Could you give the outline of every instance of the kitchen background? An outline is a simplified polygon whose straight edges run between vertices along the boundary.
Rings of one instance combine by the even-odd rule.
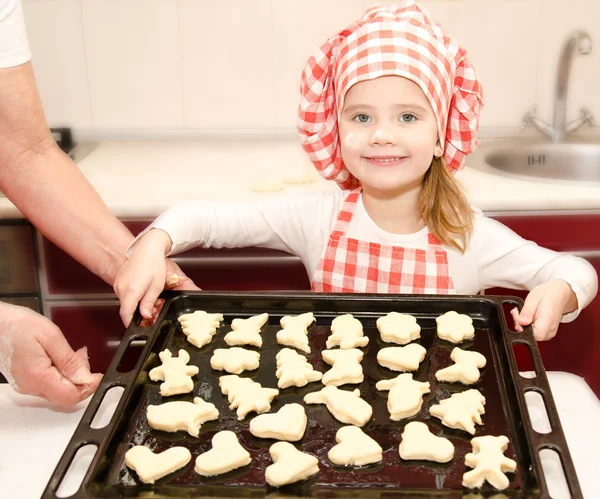
[[[217,130],[294,134],[300,72],[309,54],[332,33],[355,19],[365,8],[378,2],[365,0],[23,0],[36,77],[50,126],[70,126],[81,135],[117,137],[203,134]],[[586,28],[597,46],[590,55],[574,57],[568,95],[568,120],[576,118],[584,104],[600,120],[600,3],[596,0],[423,0],[435,19],[451,32],[467,50],[482,79],[486,103],[481,122],[481,137],[518,133],[523,115],[536,103],[538,116],[551,123],[556,65],[561,44],[571,29]],[[578,133],[598,134],[600,130],[584,126]]]

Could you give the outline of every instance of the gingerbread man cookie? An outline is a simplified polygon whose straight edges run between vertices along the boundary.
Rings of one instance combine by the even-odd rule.
[[[219,413],[214,404],[206,402],[199,397],[195,397],[193,402],[179,401],[169,402],[158,405],[149,405],[147,408],[147,418],[149,426],[155,429],[170,432],[175,432],[181,430],[185,430],[192,436],[197,437],[201,426],[204,422],[217,419],[219,415]]]
[[[222,349],[215,349],[210,361],[211,367],[216,370],[224,370],[232,374],[239,374],[246,370],[256,370],[259,366],[260,358],[260,354],[254,351],[238,347],[232,347],[234,348]]]
[[[307,394],[304,398],[304,402],[308,404],[319,404],[324,403],[332,415],[340,422],[357,426],[362,426],[372,417],[372,407],[364,400],[360,396],[360,392],[357,388],[353,391],[348,391],[340,389],[335,386],[327,386],[319,391]]]
[[[276,334],[277,341],[280,345],[291,346],[307,353],[311,351],[309,346],[308,335],[308,326],[312,324],[315,320],[313,312],[309,312],[296,316],[285,316],[280,320],[280,324],[283,329]]]
[[[196,458],[195,467],[195,471],[199,474],[205,476],[212,476],[226,473],[243,466],[248,465],[251,461],[251,457],[249,453],[239,442],[234,432],[225,430],[215,434],[212,439],[212,446],[211,450],[201,454]]]
[[[188,393],[193,390],[193,382],[191,378],[199,372],[199,367],[187,364],[190,359],[188,352],[180,348],[178,357],[172,357],[170,350],[165,350],[159,353],[159,357],[163,365],[154,368],[149,372],[149,376],[152,381],[164,381],[160,386],[160,394],[163,396],[169,396],[179,394]]]
[[[363,356],[363,352],[357,349],[349,349],[347,350],[326,350],[322,351],[323,360],[333,367],[323,375],[322,381],[324,385],[328,386],[332,385],[336,386],[340,386],[344,384],[352,384],[361,383],[364,379],[363,369],[361,363]]]
[[[288,348],[284,348],[276,355],[278,386],[281,390],[291,386],[301,387],[311,382],[322,380],[323,375],[321,372],[315,371],[312,365],[307,361],[306,357],[299,354],[295,351]]]
[[[285,405],[277,412],[270,414],[261,414],[252,419],[249,426],[251,434],[259,438],[270,438],[295,442],[301,439],[304,435],[307,423],[307,418],[305,410],[303,406],[297,403],[291,403]]]
[[[515,472],[517,466],[515,461],[503,455],[509,441],[506,436],[483,436],[474,438],[470,441],[473,447],[473,453],[469,453],[465,455],[465,465],[474,469],[463,474],[463,486],[470,488],[481,488],[485,480],[489,483],[498,490],[504,490],[509,486],[510,482],[505,472]]]
[[[223,319],[223,315],[216,313],[209,313],[199,310],[189,314],[179,315],[178,320],[181,325],[183,333],[186,335],[188,341],[195,346],[200,348],[209,343]]]
[[[380,349],[377,355],[377,361],[382,366],[395,371],[416,371],[426,355],[426,349],[418,344],[414,343],[406,346],[394,347],[387,347]]]
[[[325,345],[328,349],[338,345],[342,349],[352,349],[358,347],[363,347],[368,344],[369,338],[363,335],[363,328],[362,323],[350,314],[346,314],[336,317],[331,324],[331,329],[332,333],[328,338]]]
[[[426,424],[421,422],[413,421],[406,425],[402,434],[402,440],[399,449],[399,454],[402,459],[409,460],[429,460],[441,463],[445,463],[451,461],[454,456],[454,446],[448,439],[434,435],[430,431]]]
[[[362,466],[382,461],[382,455],[383,451],[381,447],[377,442],[367,435],[359,428],[355,426],[344,426],[337,431],[336,436],[337,445],[333,446],[328,453],[328,457],[334,464],[348,466]]]
[[[411,315],[394,312],[390,312],[386,316],[378,318],[376,322],[377,327],[383,341],[404,345],[420,337],[421,326],[420,328],[415,317]]]
[[[230,346],[241,345],[250,345],[258,347],[261,347],[263,342],[260,332],[261,328],[267,323],[269,317],[267,313],[264,313],[259,315],[253,316],[246,319],[237,318],[232,321],[231,326],[232,331],[226,334],[224,338],[225,342]]]
[[[431,415],[439,418],[445,426],[457,429],[461,429],[475,435],[475,423],[482,425],[481,415],[485,413],[485,398],[477,389],[468,389],[470,390],[454,394],[448,398],[441,400],[439,404],[431,406],[429,410]]]
[[[455,364],[440,370],[435,373],[437,381],[460,382],[468,385],[476,383],[480,377],[480,373],[479,369],[485,367],[486,363],[486,358],[479,352],[463,350],[456,346],[451,352],[450,357],[455,363]]]
[[[390,413],[390,419],[396,421],[416,415],[421,409],[424,394],[430,393],[430,386],[429,382],[420,382],[413,379],[413,374],[406,373],[389,380],[382,380],[376,383],[377,390],[389,390],[388,401],[387,406]]]
[[[135,471],[140,479],[143,483],[152,484],[157,480],[182,468],[190,462],[192,456],[189,450],[184,447],[173,447],[166,450],[161,453],[157,454],[145,446],[137,445],[128,450],[125,454],[125,463],[127,467]]]
[[[465,340],[473,338],[475,333],[472,320],[468,315],[458,313],[454,311],[450,311],[436,318],[437,328],[437,333],[440,338],[455,343],[459,343]]]
[[[254,411],[258,413],[262,413],[268,411],[271,407],[270,403],[280,392],[276,389],[262,387],[261,384],[253,381],[248,378],[241,378],[236,375],[226,375],[220,377],[219,383],[222,393],[228,396],[228,400],[230,404],[230,409],[237,409],[238,420],[242,420],[250,412]]]
[[[271,486],[278,487],[303,480],[318,473],[319,472],[318,459],[311,455],[300,451],[293,445],[288,442],[277,442],[271,446],[269,450],[273,463],[266,468],[265,475],[266,480]]]

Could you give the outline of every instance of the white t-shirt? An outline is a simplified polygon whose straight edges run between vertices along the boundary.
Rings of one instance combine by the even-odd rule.
[[[19,65],[31,60],[31,53],[27,37],[21,1],[19,0],[0,0],[0,68],[5,68]]]
[[[185,201],[168,210],[158,217],[149,228],[160,228],[169,234],[173,243],[170,254],[178,253],[194,247],[263,247],[281,250],[297,255],[303,263],[311,280],[327,244],[338,214],[348,193],[341,190],[282,195],[257,201],[239,202],[219,202],[204,200]],[[529,290],[538,285],[559,277],[570,284],[578,298],[579,310],[564,316],[563,321],[572,321],[597,293],[597,273],[586,260],[540,247],[535,243],[524,239],[502,224],[483,215],[481,211],[476,210],[473,230],[464,253],[447,246],[449,270],[458,294],[476,294],[483,290],[494,287]],[[361,196],[346,233],[347,237],[389,245],[426,249],[428,242],[427,228],[413,234],[391,234],[378,227],[365,210]]]

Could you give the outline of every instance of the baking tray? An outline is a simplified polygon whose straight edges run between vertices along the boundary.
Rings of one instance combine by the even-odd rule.
[[[178,497],[289,497],[348,498],[437,497],[441,498],[478,497],[510,498],[549,497],[539,451],[548,448],[558,452],[572,497],[579,499],[582,495],[531,327],[523,333],[513,333],[506,324],[503,306],[522,307],[523,301],[514,297],[365,294],[164,292],[166,302],[154,327],[139,327],[139,311],[126,332],[112,362],[42,495],[53,499],[78,449],[90,443],[98,448],[74,498]],[[233,318],[269,312],[269,322],[262,328],[263,344],[259,370],[242,373],[268,387],[276,387],[275,356],[279,349],[275,337],[281,316],[313,311],[317,322],[309,330],[311,352],[306,358],[322,373],[329,368],[321,359],[332,318],[347,312],[360,319],[370,340],[362,363],[366,379],[359,385],[344,385],[346,389],[358,387],[362,397],[373,406],[373,417],[362,429],[383,447],[383,463],[356,469],[332,465],[326,454],[335,442],[335,432],[342,426],[323,405],[306,405],[308,420],[307,431],[297,447],[319,458],[320,473],[314,478],[276,490],[265,483],[264,471],[271,462],[267,448],[275,441],[253,437],[247,428],[255,412],[239,422],[219,389],[218,376],[227,373],[210,369],[209,360],[214,349],[227,347],[223,339]],[[477,426],[476,435],[507,435],[511,441],[505,455],[517,461],[517,471],[509,476],[511,486],[500,494],[487,484],[475,492],[460,485],[465,471],[464,455],[472,450],[469,433],[444,427],[439,419],[429,416],[429,407],[454,392],[466,390],[464,385],[436,382],[434,372],[452,363],[448,356],[454,345],[436,337],[435,318],[451,309],[470,316],[476,329],[475,338],[459,346],[483,353],[488,361],[476,386],[486,398],[483,426]],[[375,382],[400,374],[377,365],[376,356],[382,343],[374,321],[390,311],[414,314],[422,328],[420,342],[428,352],[413,378],[431,383],[431,393],[424,396],[423,408],[417,416],[396,423],[388,419],[387,392],[376,391]],[[198,395],[218,407],[220,419],[203,424],[199,438],[190,437],[186,432],[168,433],[150,429],[145,419],[146,406],[164,401],[189,400]],[[134,444],[148,445],[156,453],[178,444],[191,450],[192,460],[186,467],[150,485],[142,484],[124,464],[124,453]],[[210,449],[213,434],[224,429],[233,430],[252,457],[251,465],[217,477],[204,478],[193,471],[196,456]],[[441,465],[424,461],[400,461],[398,447],[405,424],[413,420],[426,421],[433,433],[449,438],[456,448],[452,462]],[[160,364],[158,353],[167,348],[174,353],[184,347],[190,354],[190,363],[200,367],[192,394],[162,398],[159,393],[159,383],[148,380],[148,371]],[[196,310],[222,313],[225,319],[211,343],[200,350],[187,342],[176,317]],[[552,431],[542,435],[533,430],[523,394],[530,389],[543,396]],[[108,426],[96,430],[90,426],[107,391],[119,385],[125,389]],[[274,412],[287,403],[302,402],[304,394],[323,388],[319,382],[300,388],[287,388],[271,403]],[[529,348],[536,373],[535,378],[523,378],[518,372],[512,346],[519,343]],[[117,370],[132,341],[146,340],[134,369],[124,373]]]

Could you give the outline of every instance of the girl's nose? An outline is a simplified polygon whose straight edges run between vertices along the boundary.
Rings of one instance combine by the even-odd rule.
[[[370,142],[373,145],[396,145],[396,139],[393,134],[388,131],[387,129],[383,128],[378,128],[371,137]]]

